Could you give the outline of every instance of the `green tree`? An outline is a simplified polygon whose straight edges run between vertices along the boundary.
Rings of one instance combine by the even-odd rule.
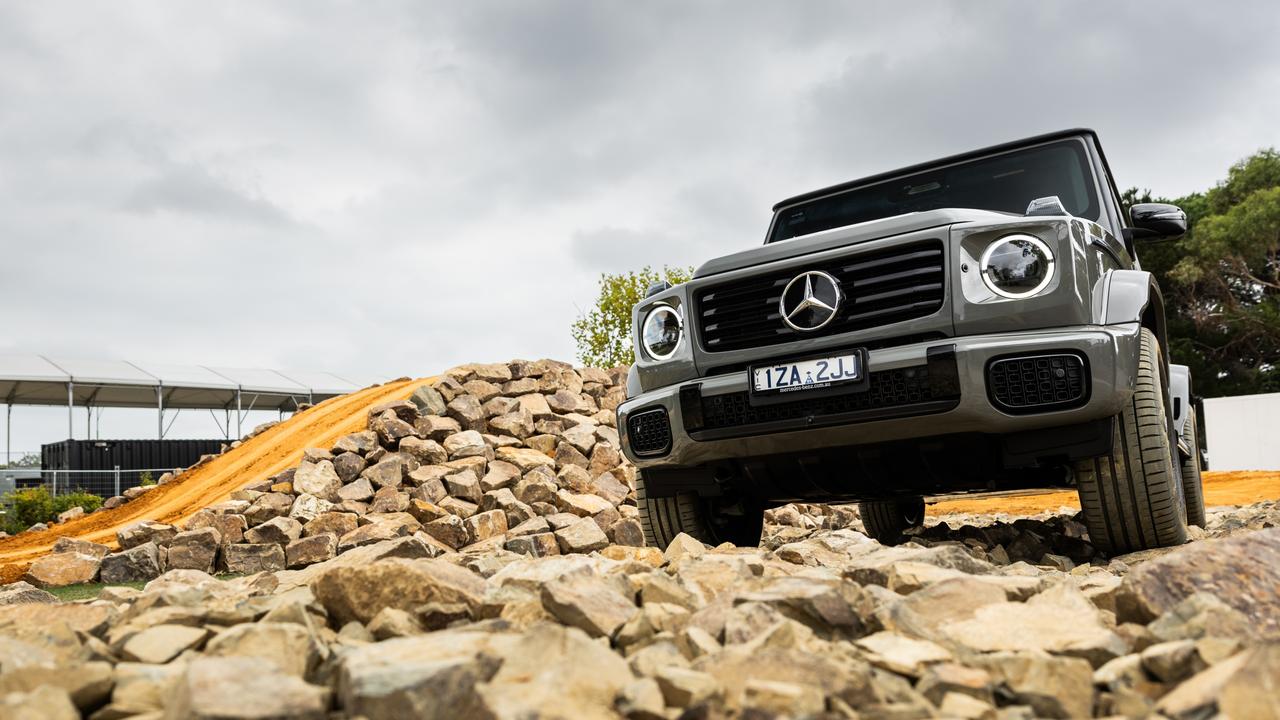
[[[1210,190],[1170,201],[1188,213],[1189,233],[1177,242],[1145,244],[1139,249],[1143,268],[1155,274],[1165,294],[1171,360],[1191,366],[1197,394],[1213,396],[1280,391],[1280,268],[1280,153],[1268,148],[1232,165],[1225,180]],[[1124,204],[1151,201],[1149,191],[1129,190],[1122,195]]]
[[[664,267],[660,272],[647,266],[643,270],[617,274],[602,274],[599,283],[599,293],[593,308],[573,322],[571,332],[577,346],[579,359],[584,365],[604,368],[631,364],[634,360],[632,337],[632,311],[635,305],[643,299],[647,290],[651,285],[665,280],[673,285],[683,283],[692,277],[693,267]]]

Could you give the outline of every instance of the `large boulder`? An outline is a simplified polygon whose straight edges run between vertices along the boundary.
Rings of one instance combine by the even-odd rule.
[[[322,460],[318,462],[303,461],[298,467],[293,480],[293,487],[296,492],[309,494],[333,502],[338,502],[337,492],[342,486],[342,482],[331,461]]]
[[[102,561],[100,557],[76,552],[60,552],[46,555],[32,562],[23,578],[36,586],[44,588],[65,586],[92,582],[96,578]]]
[[[180,676],[175,680],[167,698],[164,717],[176,720],[221,720],[229,718],[252,718],[256,720],[324,720],[327,716],[329,693],[327,689],[311,685],[283,671],[270,661],[255,657],[202,657],[191,660]]]
[[[146,581],[159,576],[161,572],[158,548],[154,542],[147,542],[127,550],[104,557],[101,562],[99,573],[101,582],[108,585]]]
[[[485,592],[485,582],[474,572],[442,560],[426,559],[411,560],[392,558],[361,566],[339,566],[328,569],[317,576],[311,585],[315,597],[325,607],[336,627],[355,619],[366,624],[382,609],[388,607],[410,610],[427,603],[458,603],[471,607],[479,606]]]
[[[0,607],[4,606],[34,603],[58,603],[57,597],[24,581],[12,583],[0,586]]]
[[[1117,618],[1121,621],[1148,622],[1168,611],[1193,594],[1205,592],[1215,595],[1228,605],[1238,610],[1254,623],[1258,638],[1280,639],[1280,534],[1280,526],[1220,540],[1192,544],[1134,567],[1125,577],[1116,595]]]

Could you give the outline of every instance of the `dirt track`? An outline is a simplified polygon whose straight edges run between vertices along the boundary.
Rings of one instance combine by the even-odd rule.
[[[177,481],[161,486],[114,510],[99,512],[43,532],[27,534],[0,540],[0,582],[7,583],[19,579],[29,563],[49,550],[58,537],[71,536],[115,546],[115,531],[131,523],[147,519],[168,523],[180,523],[203,507],[226,499],[235,490],[296,465],[304,449],[311,447],[329,447],[339,436],[364,429],[367,408],[385,400],[406,398],[427,379],[388,383],[325,401],[284,421],[202,466],[184,474]]]
[[[1265,500],[1280,499],[1280,471],[1232,471],[1228,472],[1204,472],[1203,477],[1207,506],[1232,505],[1245,505]],[[951,513],[988,513],[1033,514],[1065,507],[1079,508],[1078,496],[1074,491],[1054,492],[949,500],[930,505],[928,511],[931,516]]]

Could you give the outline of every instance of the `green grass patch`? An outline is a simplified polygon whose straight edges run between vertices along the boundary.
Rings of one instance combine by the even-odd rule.
[[[105,587],[125,587],[140,590],[150,581],[139,581],[130,583],[121,583],[109,586],[103,583],[87,583],[54,588],[46,588],[46,590],[62,601],[66,602],[96,599]],[[230,580],[241,577],[243,573],[226,573],[215,576],[219,580]]]
[[[103,583],[86,583],[54,588],[47,588],[46,590],[62,601],[96,600],[102,590],[109,586]],[[129,583],[122,583],[113,587],[127,587],[140,590],[146,585],[144,581]]]

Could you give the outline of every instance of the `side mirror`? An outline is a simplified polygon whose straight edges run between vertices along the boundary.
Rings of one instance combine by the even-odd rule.
[[[1132,224],[1130,234],[1133,239],[1162,240],[1176,239],[1187,232],[1187,220],[1185,212],[1176,206],[1164,203],[1140,203],[1132,206],[1129,211]]]

